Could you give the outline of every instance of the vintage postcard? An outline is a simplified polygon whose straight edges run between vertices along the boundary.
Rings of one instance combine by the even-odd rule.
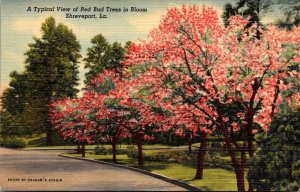
[[[300,4],[299,0],[131,0],[52,0],[1,0],[1,57],[0,94],[1,98],[0,117],[0,191],[300,191],[300,180],[299,87],[300,39],[299,16]]]

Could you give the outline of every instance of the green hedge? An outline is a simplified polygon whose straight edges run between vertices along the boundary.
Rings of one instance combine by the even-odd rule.
[[[114,152],[112,152],[112,148],[105,148],[105,147],[101,145],[97,145],[95,148],[95,154],[98,155],[110,155]],[[127,150],[125,149],[117,148],[116,150],[116,154],[120,155],[121,154],[127,154]]]
[[[168,151],[158,152],[151,154],[143,154],[143,156],[144,160],[148,161],[169,162],[175,162],[195,167],[197,164],[197,155],[198,151],[192,151],[192,152],[181,150],[172,150]],[[219,152],[211,151],[210,151],[206,153],[205,159],[204,166],[208,168],[222,168],[228,170],[232,170],[232,165],[230,160],[224,159],[221,157],[224,155]],[[128,150],[127,156],[132,159],[136,159],[138,158],[137,149],[133,147]]]
[[[0,141],[0,145],[1,147],[16,148],[24,148],[26,147],[26,143],[23,139],[17,138],[1,138]]]

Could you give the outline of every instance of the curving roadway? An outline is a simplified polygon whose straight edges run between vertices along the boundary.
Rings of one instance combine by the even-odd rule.
[[[4,148],[0,148],[0,191],[56,191],[140,191],[144,190],[149,191],[186,191],[186,189],[150,176],[134,171],[108,165],[101,164],[56,156],[62,152],[58,151],[50,151],[42,150],[38,151],[14,150]]]

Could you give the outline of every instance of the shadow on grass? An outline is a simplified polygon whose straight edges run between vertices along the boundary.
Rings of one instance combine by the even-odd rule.
[[[170,166],[171,162],[160,162],[146,161],[144,164],[143,170],[144,169],[151,172],[151,171],[156,170],[162,170],[166,169]]]
[[[150,171],[157,170],[162,170],[168,168],[169,164],[171,164],[171,162],[163,162],[165,163],[160,162],[144,161],[144,166],[140,166],[139,167],[138,162],[136,159],[132,159],[128,158],[130,159],[117,159],[117,164],[133,167],[142,169],[152,172]],[[95,160],[108,162],[110,163],[114,163],[112,159],[96,158],[94,158]],[[72,154],[73,156],[76,154]]]
[[[27,146],[32,147],[43,147],[47,146],[46,141],[46,137],[47,136],[44,135],[34,138],[28,140],[27,145]],[[68,142],[64,140],[56,134],[53,134],[52,139],[54,147],[55,146],[72,145],[74,144],[69,142]]]
[[[42,146],[46,146],[45,137],[38,137],[40,138],[35,138],[28,141],[27,145],[30,146],[34,146],[38,147]]]
[[[130,166],[134,166],[136,164],[134,160],[128,159],[117,159],[117,163],[116,164],[126,165]],[[95,160],[108,162],[110,163],[114,163],[112,159],[107,159],[97,158],[99,159],[95,159]]]

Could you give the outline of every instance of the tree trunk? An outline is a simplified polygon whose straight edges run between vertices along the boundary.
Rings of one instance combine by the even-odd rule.
[[[249,186],[248,190],[249,192],[253,192],[253,184],[249,182]]]
[[[221,128],[224,134],[225,138],[226,147],[229,153],[231,158],[232,164],[234,168],[235,173],[237,182],[237,187],[239,192],[245,192],[244,174],[244,169],[243,162],[242,160],[240,165],[239,163],[236,156],[235,150],[232,145],[231,139],[229,135],[228,131],[222,122],[221,126]],[[241,154],[242,158],[245,158],[242,156]],[[223,121],[219,121],[221,122]]]
[[[248,130],[248,138],[249,136],[248,145],[248,151],[250,159],[252,159],[254,155],[254,144],[253,146],[254,137],[253,132],[252,134],[251,130]],[[249,186],[248,191],[251,192],[253,191],[253,184],[250,182],[249,181]]]
[[[136,137],[137,141],[138,153],[138,164],[139,166],[143,166],[144,164],[143,160],[142,145],[142,135],[140,134],[139,133]]]
[[[244,169],[240,168],[240,166],[236,166],[235,168],[235,172],[237,181],[237,187],[239,192],[243,192],[245,191],[245,187],[244,182],[245,184],[244,177]]]
[[[228,151],[230,155],[236,177],[237,183],[237,187],[239,192],[245,192],[245,188],[244,173],[244,169],[243,162],[242,160],[240,165],[236,157],[236,153],[232,150],[234,150],[231,145],[230,143],[229,146],[227,146]],[[243,158],[242,156],[241,158]]]
[[[46,136],[46,140],[47,146],[52,146],[53,145],[52,138],[52,134],[50,129],[50,132],[47,128]]]
[[[253,146],[254,137],[253,133],[249,130],[249,131],[248,135],[249,134],[248,147],[249,156],[251,159],[254,155],[254,144]]]
[[[231,158],[235,173],[237,182],[237,187],[239,192],[245,192],[245,188],[244,173],[244,169],[241,161],[241,164],[239,164],[237,159],[236,157],[236,153],[232,150],[234,150],[231,145],[229,146],[227,146],[227,148]]]
[[[52,146],[53,145],[52,134],[52,127],[51,123],[47,120],[46,127],[46,143],[48,146]]]
[[[116,142],[114,141],[111,143],[112,147],[112,154],[113,152],[112,156],[113,154],[112,159],[113,163],[117,163],[116,154]]]
[[[77,153],[80,154],[81,153],[80,144],[77,144]]]
[[[198,157],[196,174],[194,179],[202,179],[203,177],[203,171],[205,158],[206,150],[206,145],[207,133],[203,132],[199,133],[201,134],[200,139],[200,144],[201,142],[200,147],[198,153]]]
[[[81,153],[82,153],[82,157],[85,157],[85,144],[82,144]]]
[[[52,88],[50,84],[49,87],[48,87],[50,91],[47,94],[46,92],[45,98],[47,98],[47,100],[45,104],[45,111],[43,110],[42,114],[45,118],[45,119],[43,118],[44,123],[45,127],[46,137],[46,142],[47,146],[51,146],[53,145],[52,130],[52,124],[49,117],[50,112],[50,108],[47,106],[50,104],[52,95]]]
[[[193,140],[189,139],[188,144],[188,151],[191,152],[192,150],[192,141]]]

